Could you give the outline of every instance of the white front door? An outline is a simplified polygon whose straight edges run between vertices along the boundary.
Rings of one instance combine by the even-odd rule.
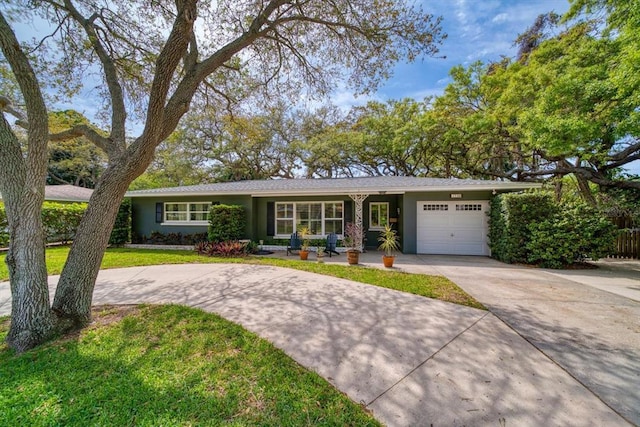
[[[490,255],[489,248],[487,244],[489,201],[447,201],[443,202],[433,201],[418,201],[417,206],[417,253],[430,254],[479,255]]]

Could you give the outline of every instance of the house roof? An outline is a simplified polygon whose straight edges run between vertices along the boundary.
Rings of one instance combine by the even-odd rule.
[[[88,202],[93,192],[92,189],[85,188],[72,185],[47,185],[45,188],[45,200],[54,201],[79,202]]]
[[[69,185],[45,185],[45,200],[50,201],[73,202],[88,202],[94,190],[91,189]],[[2,195],[0,192],[0,200],[2,200]]]
[[[520,190],[541,187],[539,183],[506,182],[502,181],[407,177],[390,176],[372,177],[343,178],[325,179],[290,179],[252,180],[232,182],[131,191],[127,192],[126,197],[206,196],[213,195],[240,195],[263,196],[329,195],[362,193],[371,194],[401,194],[409,192],[455,191],[492,190]]]

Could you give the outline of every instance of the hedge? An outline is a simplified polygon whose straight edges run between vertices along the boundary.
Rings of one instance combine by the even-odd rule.
[[[491,205],[489,237],[492,257],[508,263],[528,263],[550,268],[560,268],[588,258],[595,260],[607,255],[611,250],[617,235],[616,226],[600,212],[580,202],[555,203],[552,194],[543,192],[533,193],[513,193],[500,195],[493,198]]]
[[[511,193],[496,195],[491,202],[491,210],[489,224],[489,245],[491,249],[492,257],[507,263],[526,263],[528,259],[527,248],[530,238],[529,225],[555,214],[558,208],[555,204],[551,194],[543,192],[531,192],[527,193]]]
[[[76,231],[87,207],[87,203],[61,203],[45,201],[42,207],[42,214],[43,226],[45,230],[45,237],[47,242],[58,242],[67,243],[73,239]],[[126,243],[130,240],[131,220],[131,206],[129,200],[125,200],[121,206],[110,240],[110,244],[120,245]],[[7,247],[9,243],[9,239],[8,224],[4,204],[0,202],[0,247]]]
[[[83,216],[86,209],[86,203],[59,203],[44,201],[42,208],[42,217],[45,236],[47,242],[59,242],[66,243],[73,239],[77,228]],[[0,246],[4,247],[8,246],[9,242],[8,226],[4,204],[0,204]]]
[[[210,241],[214,242],[218,242],[235,240],[239,240],[244,237],[246,226],[246,218],[243,206],[218,204],[211,206],[209,213],[209,219],[208,236]]]
[[[595,209],[582,204],[575,205],[564,205],[562,209],[554,215],[539,222],[530,224],[529,229],[531,234],[531,238],[527,248],[529,252],[527,261],[547,268],[560,268],[588,258],[595,260],[606,256],[612,252],[618,233],[617,226],[610,220]]]
[[[130,199],[125,199],[121,204],[116,218],[109,242],[110,245],[121,246],[131,241],[131,203]]]

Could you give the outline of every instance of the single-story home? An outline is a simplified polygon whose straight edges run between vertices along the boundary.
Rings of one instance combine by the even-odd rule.
[[[247,219],[246,238],[256,241],[262,240],[289,239],[291,234],[304,226],[312,230],[313,238],[322,238],[334,231],[342,239],[346,223],[361,223],[365,232],[365,246],[376,247],[379,233],[387,223],[399,232],[403,253],[436,254],[490,255],[487,243],[489,200],[497,193],[539,188],[539,184],[501,181],[400,177],[391,176],[324,179],[289,179],[257,180],[132,191],[125,195],[132,200],[132,232],[139,236],[150,236],[153,232],[189,234],[207,232],[207,213],[212,204],[244,205]]]

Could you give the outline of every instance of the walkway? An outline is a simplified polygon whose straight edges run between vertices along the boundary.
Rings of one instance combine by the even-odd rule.
[[[93,298],[96,304],[159,303],[171,302],[189,305],[217,313],[268,339],[303,365],[317,372],[357,402],[362,402],[380,420],[390,426],[439,425],[573,425],[630,425],[589,390],[491,313],[376,287],[299,271],[263,266],[210,264],[199,265],[140,267],[101,271]],[[0,283],[0,314],[7,313],[8,283]],[[428,258],[421,263],[424,269],[439,269],[444,267],[430,265]],[[463,267],[451,266],[452,270],[463,271]],[[58,277],[51,277],[52,285]]]

